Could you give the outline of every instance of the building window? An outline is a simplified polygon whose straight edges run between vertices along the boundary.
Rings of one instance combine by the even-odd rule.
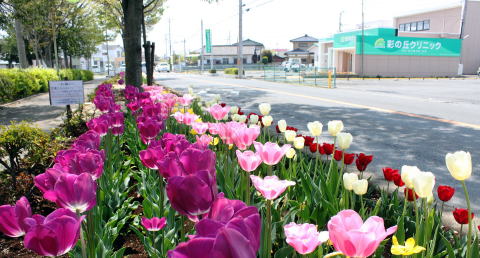
[[[412,24],[408,23],[406,24],[405,25],[405,31],[411,31],[410,26]]]
[[[405,31],[405,24],[400,24],[399,27],[399,31]]]
[[[430,20],[426,20],[424,21],[423,22],[423,30],[430,30]]]
[[[410,28],[411,31],[417,31],[417,23],[416,22],[412,22]]]
[[[302,58],[301,61],[303,64],[307,63],[307,59],[306,58]]]
[[[417,22],[417,31],[423,31],[424,29],[424,25],[423,21],[419,21],[421,22]]]
[[[308,44],[306,43],[299,43],[299,47],[303,47],[304,48],[308,47]]]
[[[228,58],[224,58],[222,59],[223,63],[224,64],[228,64],[229,59]]]

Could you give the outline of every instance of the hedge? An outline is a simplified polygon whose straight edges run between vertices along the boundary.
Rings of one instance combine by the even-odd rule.
[[[48,81],[55,80],[82,80],[84,81],[93,80],[93,74],[91,71],[74,69],[61,69],[58,76],[54,69],[49,69],[31,68],[29,69],[0,69],[0,103],[3,103],[26,97],[34,94],[48,91]]]

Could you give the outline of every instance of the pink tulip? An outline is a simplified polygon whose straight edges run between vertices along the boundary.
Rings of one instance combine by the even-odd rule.
[[[151,119],[150,119],[138,124],[138,128],[143,142],[146,144],[148,144],[157,137],[161,129],[162,125],[161,123],[155,120]]]
[[[197,136],[196,135],[196,140],[199,145],[203,147],[207,147],[213,139],[213,137],[209,135],[204,134],[200,136],[201,137]]]
[[[234,133],[234,142],[237,147],[241,150],[246,150],[249,146],[253,144],[253,143],[257,138],[260,134],[260,127],[255,125],[254,125],[249,128],[244,127],[244,128],[237,129]]]
[[[102,137],[108,133],[109,127],[109,121],[105,119],[103,119],[99,117],[91,120],[88,123],[87,121],[87,126],[89,130],[92,130],[99,134]]]
[[[0,206],[0,231],[6,235],[10,237],[19,237],[24,235],[28,229],[28,225],[24,223],[24,219],[32,216],[31,208],[29,202],[25,197],[22,197],[17,201],[15,206],[5,205]]]
[[[180,105],[185,106],[189,106],[194,98],[190,95],[189,94],[185,94],[184,96],[183,94],[183,97],[177,99],[177,101],[178,101]]]
[[[263,162],[268,165],[274,165],[278,163],[289,149],[292,147],[288,144],[284,144],[281,148],[276,143],[268,142],[263,145],[261,143],[257,142],[253,142],[254,145],[257,152],[258,153],[259,153],[262,158]]]
[[[158,231],[164,228],[166,224],[166,218],[164,217],[160,218],[156,217],[149,219],[145,217],[142,217],[141,222],[142,225],[149,231]]]
[[[251,151],[246,151],[242,153],[240,150],[237,150],[236,153],[240,167],[245,171],[247,172],[251,172],[257,169],[258,167],[262,162],[262,160],[259,154]]]
[[[242,123],[235,122],[231,122],[223,123],[219,123],[218,130],[219,128],[218,134],[219,136],[225,144],[233,144],[236,136],[235,137],[235,132],[242,129],[246,128],[246,125]]]
[[[292,222],[284,226],[284,230],[286,238],[286,242],[290,245],[299,253],[303,255],[311,253],[317,248],[317,246],[328,240],[328,232],[324,232],[320,233],[317,230],[317,226],[312,224],[304,223],[306,224],[297,224]]]
[[[217,135],[219,133],[221,124],[217,123],[208,123],[209,129],[208,129],[210,134],[215,135]]]
[[[182,123],[183,123],[184,118],[184,114],[180,112],[177,112],[173,114],[172,117],[174,117],[177,122],[181,124]]]
[[[192,128],[197,132],[195,133],[201,134],[205,134],[208,129],[209,128],[208,123],[200,123],[194,122],[191,124]]]
[[[79,175],[63,173],[56,182],[53,190],[46,193],[48,200],[54,200],[58,206],[68,209],[74,212],[82,213],[89,210],[95,206],[96,202],[96,191],[97,185],[89,173],[83,173]]]
[[[84,216],[79,218],[76,214],[69,210],[61,208],[51,213],[46,217],[39,215],[35,215],[31,218],[25,219],[26,224],[28,224],[30,228],[26,234],[24,240],[24,246],[42,256],[60,256],[70,251],[76,244],[79,238],[80,228]]]
[[[228,113],[229,112],[231,107],[229,106],[222,107],[221,105],[217,104],[215,104],[208,109],[209,113],[218,121],[222,120]]]
[[[184,113],[183,119],[183,123],[186,125],[192,125],[192,123],[194,123],[199,117],[199,116],[194,114],[186,113],[185,115]]]
[[[329,220],[328,225],[329,237],[333,244],[336,250],[341,252],[345,255],[351,257],[367,257],[373,254],[383,240],[397,230],[397,226],[391,227],[385,230],[383,219],[377,216],[373,216],[369,218],[364,222],[358,213],[352,210],[343,210]]]
[[[276,198],[284,192],[288,186],[292,186],[295,185],[295,182],[286,180],[281,180],[276,176],[267,176],[263,179],[259,177],[254,175],[249,175],[256,189],[268,200],[272,200]]]
[[[130,112],[134,112],[132,113],[136,112],[140,107],[140,103],[137,101],[133,101],[125,105],[132,111]]]
[[[54,190],[54,188],[55,184],[60,176],[64,173],[67,173],[59,169],[60,165],[54,165],[54,167],[46,170],[45,172],[36,176],[35,175],[34,182],[35,186],[42,191],[43,195],[44,198],[51,201],[55,202],[55,199],[48,199],[50,195],[51,196],[55,196],[49,192]]]

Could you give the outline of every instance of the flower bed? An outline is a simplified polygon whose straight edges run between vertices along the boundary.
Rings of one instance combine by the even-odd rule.
[[[35,186],[43,192],[43,197],[58,206],[51,214],[33,215],[28,200],[22,197],[15,206],[5,205],[0,207],[0,231],[11,237],[24,237],[24,246],[41,255],[57,256],[69,252],[76,257],[121,257],[127,254],[127,247],[121,241],[134,233],[150,257],[293,257],[301,255],[312,257],[343,255],[353,257],[415,256],[420,257],[479,257],[479,242],[468,209],[458,209],[454,213],[457,222],[468,225],[467,235],[458,234],[441,226],[442,205],[455,194],[451,187],[438,187],[438,202],[433,195],[435,180],[433,173],[420,171],[417,167],[403,166],[400,171],[390,168],[383,168],[384,178],[398,187],[392,194],[371,186],[364,174],[374,156],[361,153],[355,154],[347,152],[353,140],[352,134],[345,132],[342,121],[328,121],[328,133],[335,138],[333,143],[321,143],[323,126],[319,121],[307,124],[311,136],[301,136],[283,120],[277,121],[276,132],[269,130],[273,123],[268,103],[259,106],[260,114],[251,113],[246,116],[239,107],[231,107],[225,104],[209,103],[208,108],[200,99],[188,94],[180,97],[160,87],[144,87],[141,93],[138,88],[127,86],[124,92],[127,110],[123,113],[109,85],[99,85],[93,102],[103,114],[87,123],[89,131],[79,137],[69,149],[58,153],[53,167],[35,178]],[[471,161],[469,153],[457,152],[446,156],[447,167],[467,192],[464,181],[471,176]],[[358,172],[346,170],[355,163]],[[400,198],[403,192],[407,198]]]

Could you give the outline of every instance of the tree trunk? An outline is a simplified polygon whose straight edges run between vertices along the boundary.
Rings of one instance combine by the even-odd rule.
[[[68,59],[68,55],[66,51],[64,50],[63,49],[64,61],[65,69],[68,69],[69,68]]]
[[[138,87],[142,85],[141,55],[141,30],[143,7],[143,1],[133,0],[122,0],[122,5],[124,16],[124,30],[123,37],[125,52],[126,74],[125,72],[126,85],[132,85]]]
[[[22,68],[28,68],[28,63],[26,54],[26,50],[23,31],[23,26],[20,20],[19,19],[15,19],[15,25],[16,39],[18,54],[21,69]]]
[[[71,54],[69,57],[69,68],[72,69],[73,69],[72,58]]]

